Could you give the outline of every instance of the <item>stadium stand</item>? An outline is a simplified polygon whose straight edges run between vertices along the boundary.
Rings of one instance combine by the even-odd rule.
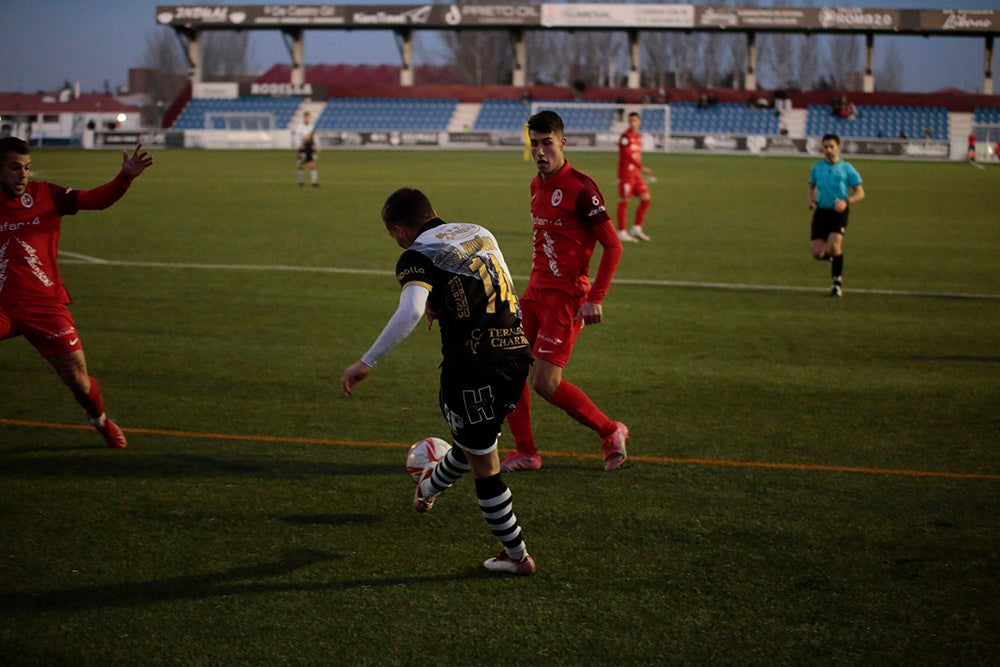
[[[369,99],[330,99],[316,122],[316,129],[321,130],[348,131],[446,131],[450,120],[458,105],[458,99],[405,99],[371,98]]]
[[[978,124],[995,124],[1000,125],[1000,108],[978,108],[974,110],[974,122]]]
[[[522,100],[486,99],[482,104],[478,115],[471,130],[483,132],[492,131],[513,132],[520,131],[530,115],[531,105]]]
[[[531,112],[531,105],[523,100],[488,99],[484,101],[472,129],[476,131],[515,132],[521,131]],[[564,121],[568,132],[598,132],[621,131],[615,125],[616,120],[621,121],[616,115],[617,109],[607,106],[596,106],[592,108],[586,108],[586,102],[583,107],[562,107],[557,109]],[[662,109],[648,109],[643,114],[643,125],[648,128],[662,128],[664,124],[664,113]],[[539,103],[544,106],[544,101]]]
[[[286,129],[303,100],[301,97],[240,97],[230,99],[208,98],[194,98],[187,105],[172,127],[179,130],[201,130],[206,129],[227,130],[267,130]]]
[[[859,105],[857,118],[839,118],[834,116],[829,105],[811,104],[808,108],[806,131],[807,136],[821,136],[832,132],[844,138],[881,138],[894,139],[904,136],[913,139],[947,140],[949,136],[948,125],[948,109],[941,107],[894,106]]]
[[[739,135],[761,134],[768,135],[777,135],[780,131],[780,115],[772,109],[749,108],[746,104],[730,102],[718,102],[702,109],[696,102],[676,102],[671,104],[671,133],[711,134],[728,133]]]

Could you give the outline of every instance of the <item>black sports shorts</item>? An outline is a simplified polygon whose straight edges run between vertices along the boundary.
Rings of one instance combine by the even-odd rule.
[[[478,365],[474,364],[443,364],[441,370],[439,400],[441,411],[450,426],[454,443],[473,454],[479,455],[488,453],[495,448],[505,418],[516,406],[527,378],[531,360]]]
[[[823,208],[815,208],[813,215],[811,229],[811,240],[815,240],[820,239],[825,241],[831,233],[835,232],[842,235],[846,233],[846,228],[848,224],[849,208],[842,212],[838,212],[833,209]]]

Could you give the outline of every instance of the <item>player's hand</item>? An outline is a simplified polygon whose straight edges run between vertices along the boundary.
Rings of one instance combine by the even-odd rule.
[[[146,152],[142,150],[142,143],[137,144],[131,157],[127,153],[126,151],[122,151],[122,173],[129,178],[133,179],[137,177],[147,168],[153,164],[153,157]]]
[[[353,387],[370,375],[371,367],[359,360],[358,360],[344,370],[341,380],[342,388],[346,396],[351,396]]]
[[[847,200],[837,199],[834,204],[834,210],[837,212],[842,212],[846,210],[848,206]]]
[[[816,208],[816,201],[812,199],[809,200],[809,204],[808,206],[810,210],[812,210]]]
[[[425,315],[428,325],[428,331],[433,330],[433,326],[434,322],[437,318],[436,314],[433,310],[428,303],[425,307]]]
[[[601,304],[587,301],[583,303],[579,309],[574,319],[577,320],[583,319],[585,325],[596,324],[601,322],[603,317]]]

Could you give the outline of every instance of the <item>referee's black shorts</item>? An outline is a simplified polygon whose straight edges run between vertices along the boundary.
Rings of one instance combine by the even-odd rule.
[[[838,233],[844,236],[848,223],[849,207],[842,212],[838,212],[833,209],[825,208],[815,208],[813,215],[811,229],[811,239],[814,240],[820,239],[825,241],[831,233]]]

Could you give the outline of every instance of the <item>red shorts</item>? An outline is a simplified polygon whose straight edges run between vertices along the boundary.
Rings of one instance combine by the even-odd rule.
[[[83,349],[73,318],[65,304],[53,303],[8,303],[0,305],[0,341],[21,335],[45,357],[69,353]]]
[[[547,292],[532,298],[522,298],[519,302],[522,313],[522,321],[526,337],[532,345],[532,350],[536,359],[546,361],[562,368],[568,363],[577,337],[584,326],[584,319],[574,319],[583,302],[583,298],[574,298],[559,292]]]
[[[619,199],[628,199],[633,196],[641,196],[650,192],[648,186],[640,172],[632,172],[624,178],[619,177],[618,182],[618,191]]]

